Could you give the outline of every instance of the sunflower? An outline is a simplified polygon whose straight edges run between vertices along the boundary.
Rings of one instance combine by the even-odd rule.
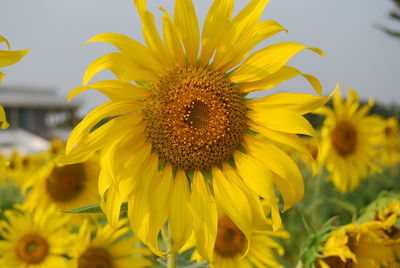
[[[76,268],[106,267],[121,268],[126,268],[147,267],[151,266],[151,260],[144,258],[152,253],[147,249],[140,247],[139,242],[135,237],[127,236],[130,231],[126,221],[121,221],[117,227],[118,228],[113,228],[109,225],[102,226],[94,229],[86,220],[81,227],[77,238],[71,252],[72,262],[71,267]]]
[[[210,262],[210,267],[219,267],[223,268],[230,267],[245,267],[249,268],[254,267],[273,267],[283,267],[276,259],[275,254],[277,253],[281,256],[283,255],[284,251],[283,247],[276,241],[272,238],[288,238],[289,234],[285,230],[280,230],[275,232],[271,230],[257,231],[252,231],[249,242],[241,231],[228,216],[224,215],[219,217],[218,222],[217,237],[215,242],[213,258]],[[192,258],[199,262],[203,260],[196,250],[193,254]],[[246,247],[249,243],[250,247]]]
[[[275,230],[281,225],[275,185],[282,191],[285,211],[302,198],[304,186],[301,173],[295,163],[279,146],[283,144],[306,153],[307,149],[297,134],[314,136],[314,129],[302,115],[322,106],[329,98],[305,94],[287,93],[273,94],[257,99],[246,99],[247,93],[268,89],[295,76],[303,75],[320,94],[322,89],[318,79],[285,64],[293,56],[305,48],[322,55],[319,49],[292,42],[273,44],[247,57],[256,44],[285,29],[273,20],[259,21],[268,0],[253,0],[232,19],[234,0],[215,0],[206,17],[201,37],[195,9],[191,0],[176,0],[173,21],[163,8],[163,39],[158,33],[153,14],[146,9],[146,0],[134,0],[142,23],[143,34],[146,46],[124,35],[111,33],[97,35],[87,42],[108,42],[121,51],[107,54],[92,62],[84,74],[83,86],[73,89],[68,99],[87,89],[96,89],[111,99],[93,110],[75,127],[67,143],[65,156],[58,159],[60,163],[73,163],[85,160],[95,151],[100,150],[102,169],[99,180],[102,207],[112,225],[117,225],[121,202],[128,200],[128,214],[133,229],[140,239],[156,253],[161,254],[157,242],[160,229],[167,221],[174,243],[170,251],[177,251],[185,242],[194,228],[199,253],[207,259],[212,259],[217,232],[217,204],[249,240],[253,228],[264,228],[266,224],[259,197],[263,197],[270,206]],[[95,74],[104,69],[111,70],[118,79],[102,81],[88,84]],[[264,218],[263,224],[252,225],[256,218]]]
[[[98,158],[95,154],[94,156],[82,163],[69,165],[57,166],[54,160],[47,161],[38,171],[32,174],[23,186],[23,192],[28,192],[26,199],[26,205],[29,207],[34,207],[42,205],[46,206],[54,204],[61,210],[70,210],[87,205],[99,203],[100,199],[97,189],[97,185],[100,168],[98,162]]]
[[[393,117],[386,119],[385,123],[384,132],[385,139],[384,143],[384,147],[382,153],[382,164],[387,167],[400,163],[400,134],[398,122],[397,118]]]
[[[396,259],[391,248],[392,241],[388,238],[387,233],[392,223],[388,222],[370,221],[372,222],[350,224],[340,227],[331,233],[324,244],[321,254],[321,259],[317,261],[318,265],[323,268],[336,267],[374,268],[387,267],[392,267],[396,263]]]
[[[380,171],[379,167],[374,161],[383,143],[383,121],[377,116],[366,115],[374,103],[371,99],[365,106],[360,107],[359,98],[355,91],[350,90],[346,101],[343,100],[340,91],[335,94],[333,102],[333,109],[326,106],[319,108],[316,112],[326,116],[321,131],[321,142],[320,163],[325,166],[330,174],[330,178],[333,182],[338,190],[342,192],[352,191],[357,187],[360,181],[368,176],[368,171],[375,172]]]
[[[0,43],[5,43],[8,49],[9,50],[0,50],[0,68],[8,66],[16,63],[29,51],[28,49],[17,51],[11,51],[10,44],[8,40],[7,39],[0,35]],[[3,108],[0,104],[0,129],[3,129],[8,127],[9,125],[6,119],[5,113]],[[4,73],[0,72],[0,85],[5,75]]]
[[[0,236],[4,239],[0,241],[0,267],[46,268],[56,268],[69,267],[67,260],[64,256],[68,253],[72,235],[69,233],[69,229],[66,226],[66,218],[56,215],[56,210],[55,206],[50,206],[45,208],[38,208],[33,211],[27,210],[11,210],[4,212],[7,220],[0,221]]]

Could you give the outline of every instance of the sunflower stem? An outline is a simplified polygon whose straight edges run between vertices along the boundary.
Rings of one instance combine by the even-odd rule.
[[[164,224],[161,230],[162,236],[166,246],[168,252],[169,251],[170,251],[172,247],[172,240],[169,228],[167,224]],[[167,268],[176,268],[176,254],[172,253],[169,253],[167,256]]]

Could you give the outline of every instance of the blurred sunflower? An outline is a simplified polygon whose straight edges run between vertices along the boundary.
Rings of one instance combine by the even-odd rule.
[[[65,268],[69,267],[67,260],[64,256],[68,254],[72,236],[66,226],[66,218],[56,215],[56,210],[55,206],[47,206],[49,207],[38,208],[33,211],[27,210],[20,211],[18,210],[11,210],[4,212],[6,220],[0,221],[0,236],[3,238],[0,241],[0,267],[49,268]]]
[[[314,136],[314,129],[303,116],[324,104],[329,98],[305,94],[282,93],[251,100],[244,97],[250,92],[269,89],[295,76],[303,75],[320,94],[322,89],[318,79],[285,64],[293,56],[305,48],[323,55],[319,49],[292,42],[273,44],[246,57],[258,43],[285,29],[274,20],[259,21],[268,0],[253,0],[232,19],[234,0],[215,0],[206,17],[201,38],[195,9],[191,0],[176,0],[173,21],[163,8],[163,41],[157,30],[154,17],[147,9],[145,0],[134,0],[135,4],[142,21],[142,30],[147,47],[124,35],[108,33],[97,35],[88,42],[107,42],[118,48],[120,52],[109,53],[94,61],[85,72],[83,86],[75,89],[69,95],[70,99],[86,89],[96,89],[111,99],[89,113],[71,133],[66,149],[66,156],[59,159],[60,163],[73,163],[86,160],[94,151],[101,150],[102,169],[99,181],[99,188],[102,199],[102,207],[112,225],[117,225],[121,201],[128,200],[128,214],[134,231],[142,241],[159,255],[158,234],[164,223],[168,221],[174,243],[171,251],[176,251],[183,245],[194,227],[199,253],[207,259],[212,259],[217,231],[216,202],[241,231],[250,240],[254,218],[263,218],[259,196],[263,197],[271,208],[275,230],[281,225],[275,186],[281,190],[286,210],[302,198],[304,187],[301,173],[295,163],[278,145],[284,144],[307,154],[307,149],[297,134]],[[102,81],[87,85],[95,74],[104,69],[111,70],[119,79]]]
[[[87,205],[99,203],[100,199],[97,189],[97,185],[100,169],[97,155],[93,156],[84,162],[70,165],[57,166],[54,160],[48,161],[35,173],[30,176],[23,186],[23,191],[28,193],[26,200],[27,207],[46,206],[56,204],[59,210],[70,210]]]
[[[397,118],[392,117],[387,119],[386,120],[384,130],[384,134],[385,138],[384,143],[384,147],[382,153],[382,164],[385,166],[391,166],[400,163],[400,134],[398,122]]]
[[[220,216],[218,222],[217,237],[215,242],[213,258],[210,262],[210,267],[219,267],[223,268],[232,267],[242,267],[246,268],[257,267],[269,267],[273,268],[277,267],[282,268],[284,267],[277,261],[275,256],[277,252],[281,256],[283,255],[284,251],[283,247],[276,241],[272,238],[288,238],[289,234],[283,230],[275,231],[270,230],[258,231],[253,232],[250,237],[250,241],[247,240],[245,236],[229,217],[225,216]],[[203,260],[199,254],[195,251],[192,258],[199,262]],[[247,246],[249,244],[249,249]]]
[[[321,259],[316,262],[321,268],[338,267],[372,268],[389,267],[395,267],[396,263],[396,259],[391,248],[391,242],[387,235],[387,232],[390,227],[391,223],[385,222],[372,221],[372,222],[350,224],[340,227],[331,233],[324,244],[321,254]]]
[[[370,169],[373,172],[381,171],[379,167],[374,161],[379,149],[383,142],[383,121],[377,116],[367,116],[368,112],[374,103],[371,99],[365,106],[360,107],[359,98],[355,91],[349,90],[347,100],[343,100],[339,90],[335,95],[333,101],[333,109],[326,106],[320,108],[315,112],[326,116],[321,130],[321,142],[320,163],[326,166],[332,180],[338,190],[342,192],[352,191],[357,187],[361,179],[366,178]]]
[[[0,43],[5,43],[8,49],[9,50],[0,50],[0,68],[8,66],[16,63],[30,50],[28,49],[17,51],[11,51],[10,44],[8,40],[2,36],[0,34]],[[5,113],[3,108],[0,104],[0,129],[3,129],[8,127],[9,125],[6,119]],[[0,72],[0,85],[5,75],[4,73]]]
[[[126,221],[121,221],[116,229],[108,225],[96,228],[94,236],[91,227],[86,220],[82,226],[81,226],[74,246],[70,252],[72,258],[71,261],[71,267],[76,268],[90,268],[94,267],[115,268],[127,268],[150,267],[152,263],[150,260],[144,257],[151,255],[151,252],[147,249],[138,246],[139,241],[135,238],[127,235],[130,231]]]
[[[376,200],[375,200],[364,209],[359,221],[365,222],[375,220],[384,223],[389,223],[390,228],[386,232],[386,233],[393,243],[392,243],[391,247],[394,253],[400,262],[400,193],[382,192]],[[398,264],[400,268],[400,263]]]

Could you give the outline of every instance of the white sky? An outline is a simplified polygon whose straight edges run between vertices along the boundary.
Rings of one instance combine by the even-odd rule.
[[[301,52],[288,63],[303,71],[317,76],[323,85],[325,93],[329,93],[337,82],[357,90],[362,97],[374,96],[377,101],[400,104],[400,40],[391,38],[376,28],[377,24],[394,26],[400,29],[400,25],[387,19],[388,13],[394,6],[390,0],[271,0],[264,13],[263,19],[275,19],[289,30],[289,34],[281,33],[261,45],[285,41],[298,42],[323,49],[328,56],[321,57],[309,52]],[[91,37],[102,32],[113,32],[125,34],[142,42],[141,23],[131,0],[0,0],[0,34],[9,39],[13,49],[31,48],[30,52],[20,63],[3,69],[7,75],[3,85],[55,86],[59,91],[61,96],[66,96],[71,89],[80,85],[85,68],[96,58],[108,52],[114,51],[112,47],[106,44],[92,44],[84,46],[83,43]],[[301,78],[296,78],[281,85],[273,91],[291,91],[312,92],[309,85]],[[85,112],[104,101],[100,95],[91,91],[84,94],[79,98],[85,102],[80,113]],[[162,13],[157,9],[160,4],[172,12],[173,0],[148,0],[148,5],[158,18]],[[201,23],[212,0],[194,0]],[[113,76],[103,72],[96,80],[108,79]],[[236,1],[237,11],[249,1]]]

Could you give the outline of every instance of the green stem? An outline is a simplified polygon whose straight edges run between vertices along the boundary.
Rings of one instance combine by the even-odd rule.
[[[169,229],[167,224],[165,224],[162,228],[161,230],[162,236],[167,248],[167,251],[170,251],[172,247],[172,240]],[[167,256],[167,268],[176,268],[176,254],[174,253],[169,253]]]

